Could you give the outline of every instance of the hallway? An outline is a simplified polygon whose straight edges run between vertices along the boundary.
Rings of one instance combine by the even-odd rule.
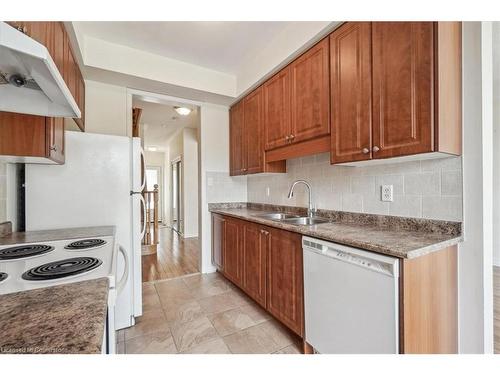
[[[166,227],[160,227],[159,232],[159,242],[157,254],[142,256],[142,281],[145,282],[169,279],[199,272],[198,268],[199,256],[199,242],[198,237],[189,238],[185,239],[170,228]]]

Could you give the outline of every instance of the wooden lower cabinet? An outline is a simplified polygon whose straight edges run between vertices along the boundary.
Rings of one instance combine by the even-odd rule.
[[[248,295],[265,308],[266,306],[266,299],[267,271],[266,269],[268,253],[270,248],[270,234],[268,230],[256,224],[248,223],[244,223],[243,228],[242,263],[243,274],[242,287]]]
[[[217,214],[212,214],[212,255],[213,263],[223,275],[239,287],[283,324],[305,340],[304,314],[303,259],[301,235],[291,232]],[[453,246],[413,259],[400,259],[399,302],[399,350],[401,354],[458,353],[458,311],[457,246]],[[304,352],[313,352],[309,344],[304,341]]]
[[[302,338],[304,334],[303,289],[303,281],[301,235],[221,215],[212,214],[212,262],[223,275],[239,287],[277,319]],[[220,249],[222,249],[222,264],[220,264]]]
[[[267,308],[270,313],[296,333],[302,337],[304,334],[304,315],[303,292],[303,259],[302,252],[301,235],[294,233],[272,228],[270,231],[270,250],[267,265],[268,276],[267,299]]]
[[[239,220],[228,218],[226,218],[224,227],[223,254],[223,272],[224,276],[237,285],[242,286],[242,257],[241,255],[243,222]]]

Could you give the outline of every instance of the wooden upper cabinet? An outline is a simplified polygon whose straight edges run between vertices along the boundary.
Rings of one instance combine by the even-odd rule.
[[[244,148],[246,152],[243,157],[246,161],[244,164],[244,172],[247,174],[263,172],[263,141],[262,143],[264,129],[263,128],[263,92],[262,87],[260,87],[244,98],[243,102],[244,140]]]
[[[63,164],[65,160],[65,145],[64,118],[52,118],[7,112],[0,112],[0,159],[12,162],[59,164]]]
[[[330,84],[329,77],[329,40],[326,38],[320,42],[290,64],[291,76],[291,138],[292,142],[299,142],[330,134],[330,120],[329,109],[330,105],[329,88]]]
[[[270,245],[269,241],[270,239],[269,232],[265,229],[256,224],[245,222],[243,225],[243,235],[242,258],[243,272],[242,287],[248,294],[252,298],[265,308],[266,306],[266,281],[267,253]]]
[[[264,95],[264,121],[265,143],[265,149],[269,150],[286,145],[291,134],[291,110],[290,103],[291,97],[290,74],[290,68],[287,67],[273,77],[263,85]]]
[[[63,164],[65,160],[65,132],[64,118],[46,118],[46,128],[47,148],[48,158],[60,164]]]
[[[231,107],[230,112],[230,126],[229,130],[230,142],[230,175],[232,176],[244,174],[246,154],[244,135],[244,121],[243,102],[241,101]]]
[[[67,85],[75,101],[77,100],[77,89],[78,85],[77,80],[77,70],[78,68],[72,51],[68,40],[65,44],[65,54],[64,77]]]
[[[372,22],[373,54],[373,157],[382,158],[421,153],[434,151],[434,89],[434,22]]]
[[[226,277],[234,283],[238,285],[242,285],[242,256],[241,252],[242,240],[242,235],[243,225],[239,220],[226,218],[225,223],[225,238],[223,250],[224,268],[223,272]]]
[[[302,249],[301,236],[298,234],[277,229],[270,229],[270,251],[268,252],[267,305],[268,311],[297,334],[303,337],[304,327],[303,283],[302,256]]]
[[[371,159],[372,107],[371,99],[372,95],[371,76],[371,22],[350,22],[345,24],[331,34],[330,39],[331,98],[331,163],[338,163]]]
[[[64,25],[60,22],[53,22],[53,41],[52,46],[49,50],[52,58],[58,69],[61,74],[64,78],[64,70],[65,48],[65,37],[66,33],[64,29]]]

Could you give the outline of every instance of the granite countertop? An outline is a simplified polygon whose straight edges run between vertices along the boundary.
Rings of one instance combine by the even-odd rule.
[[[64,353],[81,354],[101,353],[101,349],[105,327],[109,287],[107,278],[91,280],[32,290],[8,294],[0,296],[0,353],[5,354],[25,353],[30,354],[60,354]]]
[[[242,203],[230,204],[220,203],[222,204],[209,204],[210,212],[226,215],[320,239],[371,251],[401,258],[415,258],[456,244],[462,241],[461,228],[461,223],[435,220],[404,218],[389,216],[351,213],[335,211],[320,210],[316,215],[330,218],[331,222],[309,226],[300,226],[262,218],[255,216],[267,212],[289,212],[305,214],[305,210],[301,208]]]
[[[112,236],[115,234],[115,226],[97,226],[93,227],[69,228],[62,229],[19,232],[14,232],[3,237],[0,237],[0,246],[5,245],[40,242],[82,238]]]

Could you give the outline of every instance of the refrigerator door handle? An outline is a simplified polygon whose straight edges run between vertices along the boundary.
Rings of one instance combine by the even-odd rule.
[[[145,189],[146,185],[146,167],[144,150],[143,150],[141,146],[140,150],[141,164],[141,174],[143,174],[142,179],[142,181],[140,189],[141,192]]]
[[[147,213],[146,208],[146,202],[143,196],[141,195],[139,195],[140,199],[143,209],[143,225],[140,236],[141,242],[146,232],[146,217]]]
[[[120,245],[118,245],[118,249],[119,251],[122,255],[124,259],[125,263],[124,268],[124,272],[120,280],[117,284],[117,295],[120,295],[126,284],[128,279],[129,273],[129,259],[126,250]]]

